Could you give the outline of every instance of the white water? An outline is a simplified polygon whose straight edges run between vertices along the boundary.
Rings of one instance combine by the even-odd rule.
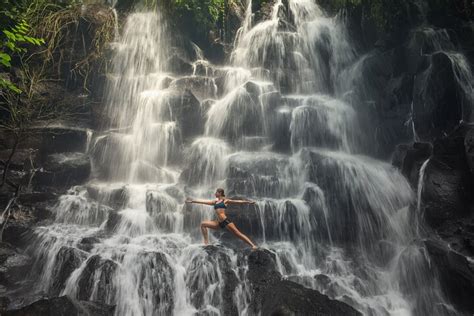
[[[334,80],[349,69],[354,69],[355,56],[341,22],[325,16],[312,0],[289,0],[294,27],[286,27],[282,1],[276,1],[271,19],[252,26],[250,8],[236,42],[231,65],[219,68],[208,64],[199,54],[188,82],[203,82],[203,88],[192,87],[198,95],[202,128],[191,137],[182,132],[191,125],[199,125],[196,120],[186,126],[180,118],[190,110],[179,112],[183,106],[193,106],[180,89],[181,76],[174,75],[166,61],[174,54],[170,31],[158,13],[134,13],[127,18],[122,36],[114,45],[115,53],[108,91],[108,132],[96,135],[90,146],[95,165],[95,177],[86,186],[74,188],[55,207],[56,219],[53,224],[37,228],[31,251],[36,254],[36,274],[43,275],[37,290],[49,293],[60,272],[50,267],[61,266],[60,249],[76,249],[79,263],[60,289],[61,293],[84,299],[92,299],[116,305],[116,315],[140,315],[249,314],[250,289],[246,276],[247,266],[239,260],[241,241],[219,244],[218,238],[210,237],[217,247],[202,247],[198,223],[215,217],[210,207],[184,205],[185,195],[211,199],[215,187],[224,185],[229,195],[247,196],[258,201],[256,209],[246,209],[256,230],[250,237],[260,245],[276,253],[279,269],[286,277],[346,302],[367,315],[441,315],[444,301],[410,221],[409,208],[416,199],[406,179],[389,164],[359,155],[358,117],[354,108],[343,100],[353,83],[337,84]],[[215,80],[221,74],[225,80],[221,98],[217,98]],[[230,302],[222,296],[235,283]],[[84,237],[93,237],[94,243],[87,246]],[[286,149],[277,153],[279,145]]]

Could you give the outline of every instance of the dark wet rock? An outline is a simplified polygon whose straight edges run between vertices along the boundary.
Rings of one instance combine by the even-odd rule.
[[[226,70],[217,66],[213,65],[206,61],[196,61],[194,65],[194,75],[208,77],[216,77],[225,76],[226,72]]]
[[[392,156],[392,164],[401,170],[402,174],[409,180],[413,188],[416,188],[418,184],[419,172],[423,163],[431,156],[432,152],[432,145],[429,143],[415,143],[411,144],[403,144],[397,145],[394,153]]]
[[[228,163],[226,179],[226,185],[229,195],[257,196],[274,197],[281,196],[285,185],[284,176],[282,171],[285,165],[288,161],[285,157],[277,155],[267,155],[264,153],[257,153],[251,156],[246,154],[233,156],[229,159]]]
[[[467,162],[471,173],[472,174],[474,175],[474,128],[473,128],[468,131],[468,132],[465,137],[464,142],[466,157]]]
[[[452,249],[468,256],[474,256],[474,198],[472,194],[474,187],[474,179],[470,171],[468,151],[468,138],[471,132],[472,128],[468,126],[459,126],[453,134],[437,139],[433,145],[432,155],[427,163],[422,183],[420,210],[424,223],[434,229],[438,236],[448,243]],[[414,163],[410,169],[409,164],[405,164],[405,176],[419,173],[419,164]],[[423,160],[419,156],[418,161]]]
[[[55,202],[58,196],[53,192],[48,191],[46,192],[27,192],[21,193],[21,194],[18,198],[18,203],[21,203],[21,205],[26,206],[33,206],[38,204]]]
[[[204,246],[204,251],[201,255],[195,256],[190,264],[186,278],[188,287],[190,288],[192,304],[201,310],[207,307],[203,305],[205,293],[202,290],[202,282],[206,282],[204,288],[218,281],[220,276],[222,277],[222,301],[223,310],[221,312],[225,315],[238,315],[236,306],[233,299],[238,282],[237,274],[232,269],[231,260],[225,248],[212,245]],[[200,274],[206,271],[210,272],[203,278]],[[218,297],[214,297],[213,300],[221,299]]]
[[[216,98],[217,92],[217,86],[216,86],[213,78],[206,77],[202,76],[190,76],[186,77],[183,77],[175,80],[171,83],[170,88],[174,88],[180,90],[189,89],[196,98],[201,101],[210,98]]]
[[[281,274],[277,271],[275,257],[272,253],[266,250],[257,250],[251,252],[248,257],[249,269],[247,275],[252,285],[253,293],[253,300],[251,306],[253,312],[263,311],[265,315],[361,315],[360,313],[345,303],[330,299],[317,291],[306,288],[299,284],[287,280],[283,280]]]
[[[212,106],[216,101],[217,100],[211,99],[206,99],[201,102],[201,110],[203,118],[203,121],[206,121],[208,112]]]
[[[0,297],[0,311],[6,310],[8,306],[10,303],[10,299],[7,297],[2,297],[4,296]]]
[[[397,71],[404,66],[400,64],[401,49],[393,49],[387,50],[376,48],[358,61],[348,73],[343,73],[336,89],[344,93],[351,91],[346,100],[354,104],[366,104],[356,109],[360,122],[360,136],[371,141],[366,143],[364,150],[373,155],[385,157],[392,152],[395,145],[403,141],[407,141],[412,138],[411,131],[406,126],[406,122],[409,115],[411,106],[413,81],[412,76],[407,74],[401,74]]]
[[[53,315],[58,316],[83,316],[87,315],[108,316],[114,315],[115,306],[106,305],[98,302],[75,301],[66,296],[64,296],[46,299],[42,299],[20,309],[3,311],[1,315],[12,316],[49,316]]]
[[[415,81],[414,89],[413,110],[413,118],[417,135],[424,140],[432,140],[452,131],[462,119],[468,119],[470,109],[463,108],[463,104],[469,104],[465,97],[461,91],[456,78],[455,67],[450,57],[445,52],[437,52],[430,57],[431,61],[430,67],[418,76]]]
[[[120,148],[127,145],[126,136],[126,129],[122,133],[116,132],[107,133],[96,138],[94,144],[90,150],[90,155],[95,167],[97,167],[98,177],[107,179],[114,178],[119,167],[122,160],[117,158],[118,153],[120,152]]]
[[[35,172],[32,182],[35,187],[43,189],[47,187],[54,187],[63,190],[73,185],[81,184],[88,179],[91,171],[91,163],[89,158],[87,155],[76,152],[75,153],[59,154],[53,154],[48,156],[41,170]]]
[[[442,289],[445,294],[455,305],[460,311],[471,314],[474,313],[474,302],[472,299],[472,293],[474,293],[474,268],[465,257],[448,248],[447,245],[435,240],[425,240],[426,249],[439,275]]]
[[[77,284],[78,287],[77,292],[77,298],[81,300],[91,300],[106,303],[110,302],[115,295],[114,290],[113,282],[116,271],[118,267],[117,263],[111,260],[102,258],[98,255],[94,255],[88,259],[85,267],[78,279]]]
[[[72,272],[78,268],[87,257],[87,254],[80,250],[72,247],[63,246],[59,250],[55,258],[55,262],[51,276],[53,281],[50,290],[50,294],[53,296],[59,295],[63,289],[65,285],[67,280],[70,276]]]
[[[49,127],[41,127],[32,129],[31,134],[21,144],[20,148],[38,150],[39,159],[44,158],[49,155],[54,153],[71,152],[83,152],[86,148],[88,136],[87,135],[87,129],[81,128],[60,126],[56,127],[51,126]],[[13,138],[9,132],[2,130],[0,133],[0,141],[8,148],[12,147]]]
[[[330,278],[326,275],[322,274],[318,274],[314,276],[314,279],[319,283],[321,287],[326,287],[332,282]]]
[[[12,170],[21,171],[25,169],[25,167],[29,165],[29,160],[35,161],[37,151],[27,148],[29,149],[17,149],[11,159],[9,168]],[[10,149],[5,150],[0,150],[0,161],[6,161],[12,153]]]
[[[463,173],[458,170],[454,170],[437,159],[432,158],[428,163],[425,172],[423,183],[422,199],[423,203],[423,213],[426,220],[431,226],[437,226],[445,220],[452,218],[458,218],[466,214],[467,210],[465,208],[463,186]]]
[[[97,237],[92,236],[90,237],[86,237],[82,238],[76,246],[79,249],[84,252],[90,253],[91,251],[95,246],[95,244],[100,243],[100,239]]]
[[[89,197],[116,210],[119,210],[125,207],[128,202],[129,198],[129,193],[126,185],[119,187],[106,187],[92,184],[88,184],[86,187]]]
[[[100,239],[97,237],[85,237],[81,239],[77,246],[78,247],[82,250],[88,252],[93,248],[95,244],[100,243]]]
[[[119,225],[121,220],[122,220],[122,216],[117,212],[109,212],[105,226],[105,230],[110,233],[114,231],[118,226]]]
[[[193,67],[191,63],[183,58],[177,54],[173,54],[170,58],[169,57],[165,64],[168,65],[168,71],[178,75],[191,75],[193,72]]]
[[[172,121],[177,121],[184,140],[194,136],[201,134],[203,130],[203,124],[200,105],[199,101],[190,90],[186,89],[184,91],[172,90],[165,95],[166,101],[165,101],[168,105],[169,113],[164,113],[164,117]]]
[[[179,187],[175,186],[170,186],[164,189],[165,192],[172,197],[179,203],[183,203],[185,201],[185,197],[184,193]]]
[[[474,179],[471,177],[466,159],[464,145],[464,138],[461,136],[454,135],[441,139],[437,139],[434,144],[433,155],[426,167],[423,182],[422,199],[423,213],[427,223],[433,227],[441,225],[445,220],[461,218],[470,215],[473,202]]]
[[[22,248],[26,246],[33,231],[33,227],[35,220],[30,217],[24,217],[21,215],[15,216],[14,218],[10,218],[7,224],[3,233],[3,241],[11,244],[18,247]]]
[[[2,242],[0,245],[0,285],[7,287],[14,285],[19,282],[23,281],[22,276],[30,270],[32,262],[30,257],[22,253],[12,245],[6,242]]]
[[[158,227],[164,230],[168,231],[172,231],[175,222],[174,215],[177,209],[177,204],[176,200],[164,192],[156,190],[149,190],[146,194],[146,209],[155,222]]]
[[[147,297],[150,293],[146,291],[152,291],[153,295],[151,299],[152,301],[152,306],[159,307],[162,312],[167,315],[172,314],[174,306],[174,271],[167,259],[165,254],[158,252],[142,252],[137,255],[137,258],[140,263],[137,282],[140,284],[147,283],[150,288],[139,287],[138,294],[142,297]]]

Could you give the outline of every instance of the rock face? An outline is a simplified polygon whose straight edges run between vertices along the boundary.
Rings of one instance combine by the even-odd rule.
[[[26,149],[31,148],[35,150],[39,150],[39,156],[44,157],[53,153],[70,152],[82,152],[86,149],[87,137],[87,130],[82,128],[57,126],[59,127],[52,127],[36,128],[31,131],[32,135],[28,137],[25,141],[21,143],[20,149]],[[11,143],[13,139],[9,133],[5,131],[0,131],[0,140],[5,144],[7,148],[11,148],[12,144]]]
[[[248,276],[253,288],[253,302],[251,307],[254,312],[261,311],[263,315],[361,315],[360,313],[348,305],[344,303],[330,299],[326,296],[314,290],[308,289],[296,283],[287,280],[283,280],[276,268],[275,258],[271,253],[265,250],[258,250],[252,252],[248,257],[249,270]]]
[[[457,306],[460,311],[472,314],[474,311],[474,302],[472,299],[472,293],[474,293],[474,266],[463,256],[450,249],[441,242],[433,240],[426,240],[425,243],[428,253],[440,277],[441,287],[446,296]]]
[[[474,293],[474,272],[472,264],[466,258],[474,256],[474,182],[474,178],[471,172],[472,154],[472,141],[473,129],[469,126],[460,125],[449,135],[436,139],[433,143],[432,153],[425,167],[423,178],[418,180],[420,173],[420,163],[427,158],[431,146],[418,144],[410,146],[399,146],[393,161],[410,180],[414,188],[421,184],[420,208],[418,216],[422,219],[422,225],[426,225],[434,231],[435,235],[424,241],[430,261],[436,269],[442,290],[450,302],[461,312],[469,314],[473,313],[472,293]]]
[[[91,163],[89,157],[81,153],[76,152],[72,153],[65,153],[48,155],[42,169],[34,173],[33,178],[33,185],[38,188],[56,188],[60,190],[64,190],[70,186],[82,183],[89,178],[91,170]]]
[[[472,216],[474,201],[472,193],[474,189],[474,179],[470,171],[468,162],[466,158],[465,135],[470,133],[470,129],[460,127],[457,132],[447,137],[435,141],[432,156],[426,167],[423,183],[422,196],[423,213],[427,223],[433,227],[441,227],[447,220],[455,220]]]
[[[61,316],[75,316],[86,315],[109,316],[115,315],[114,314],[115,307],[95,302],[75,301],[65,295],[61,297],[59,297],[48,299],[44,299],[40,300],[20,309],[12,310],[2,311],[2,315],[11,316],[48,316],[52,315]]]
[[[459,90],[459,85],[456,78],[455,67],[452,57],[443,52],[439,52],[433,54],[430,58],[430,67],[418,76],[415,82],[413,104],[415,129],[419,137],[426,140],[431,140],[450,131],[464,118],[463,116],[469,117],[470,113],[464,113],[463,106],[466,102]]]

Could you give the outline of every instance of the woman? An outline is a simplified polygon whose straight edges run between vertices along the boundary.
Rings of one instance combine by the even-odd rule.
[[[256,204],[252,201],[238,200],[231,200],[225,198],[224,189],[218,188],[215,194],[216,200],[195,200],[187,199],[185,203],[192,203],[209,205],[214,206],[217,216],[218,220],[210,221],[203,221],[201,224],[201,229],[203,236],[205,245],[209,244],[208,237],[208,228],[215,229],[222,228],[226,228],[234,234],[234,235],[242,240],[252,247],[252,249],[257,249],[256,245],[245,235],[240,232],[237,228],[235,224],[230,221],[225,214],[225,210],[229,204]]]

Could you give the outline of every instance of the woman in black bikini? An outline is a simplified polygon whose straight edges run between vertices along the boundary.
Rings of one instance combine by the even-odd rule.
[[[192,203],[209,205],[213,206],[217,214],[218,220],[212,221],[203,221],[201,224],[201,229],[203,236],[205,245],[209,244],[208,243],[208,228],[214,229],[223,228],[228,227],[226,228],[234,234],[234,235],[248,244],[253,248],[251,249],[257,249],[256,245],[245,235],[240,232],[237,228],[235,224],[230,221],[225,214],[225,210],[228,204],[256,204],[252,201],[239,200],[235,200],[225,199],[224,189],[218,188],[215,193],[216,201],[208,200],[192,200],[190,199],[186,200],[186,203]]]

